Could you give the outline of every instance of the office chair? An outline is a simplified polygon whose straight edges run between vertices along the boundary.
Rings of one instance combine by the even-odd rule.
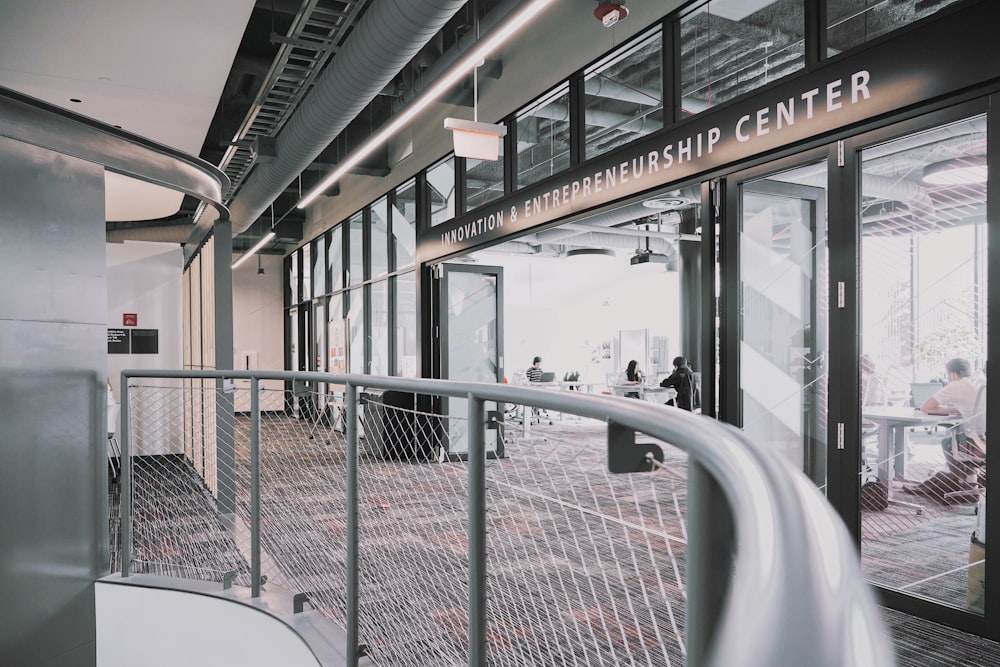
[[[944,492],[941,500],[948,504],[977,504],[984,486],[986,461],[984,454],[986,450],[985,435],[986,384],[982,384],[977,393],[975,415],[954,426],[951,433],[952,443],[951,453],[952,459],[949,463],[949,470],[954,466],[964,471],[964,481],[968,487]],[[967,441],[971,441],[980,451],[976,452],[967,446]]]

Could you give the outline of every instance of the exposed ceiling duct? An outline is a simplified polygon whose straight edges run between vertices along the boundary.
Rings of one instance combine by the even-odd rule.
[[[256,165],[230,205],[234,236],[248,229],[267,208],[392,80],[466,2],[462,0],[379,0],[368,9],[340,51],[317,80],[314,87],[275,139],[275,156],[268,162]]]

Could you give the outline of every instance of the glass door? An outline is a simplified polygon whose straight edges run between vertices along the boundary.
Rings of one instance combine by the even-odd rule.
[[[725,316],[739,326],[723,326],[728,333],[727,356],[722,365],[738,368],[738,385],[729,392],[723,408],[723,418],[739,425],[755,441],[804,471],[818,486],[826,483],[827,428],[826,413],[828,342],[828,267],[826,205],[826,161],[820,161],[779,171],[753,171],[731,176],[728,183],[729,210],[738,210],[738,227],[724,234],[727,248],[737,250],[734,263],[725,252],[722,266],[728,294],[735,294],[737,301],[726,301]]]
[[[985,395],[978,392],[986,386],[987,297],[987,120],[983,114],[902,134],[897,129],[889,140],[859,142],[860,190],[856,215],[860,230],[859,342],[861,475],[858,481],[862,567],[870,580],[897,595],[933,601],[979,617],[983,613],[985,596]],[[957,613],[948,622],[961,623]]]
[[[441,268],[439,285],[441,377],[445,379],[490,382],[503,382],[503,278],[502,267],[444,264]],[[468,451],[467,399],[450,398],[443,401],[442,413],[447,416],[447,452],[450,457],[464,457]],[[503,456],[503,446],[497,429],[493,428],[486,431],[487,454]],[[487,402],[486,407],[487,412],[497,412],[497,403]]]

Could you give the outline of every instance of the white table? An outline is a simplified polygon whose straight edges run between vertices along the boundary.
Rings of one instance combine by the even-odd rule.
[[[887,483],[897,476],[902,479],[905,475],[905,429],[909,427],[935,424],[950,417],[946,415],[932,415],[924,413],[911,407],[877,405],[879,406],[863,406],[862,417],[878,425],[878,478]]]
[[[609,386],[614,396],[625,396],[630,393],[638,393],[641,400],[655,400],[661,403],[664,403],[677,394],[673,388],[665,387],[660,387],[656,385],[651,386],[638,384],[617,384]]]

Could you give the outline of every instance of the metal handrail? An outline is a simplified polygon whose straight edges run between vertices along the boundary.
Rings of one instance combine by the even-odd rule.
[[[486,425],[485,401],[521,404],[602,420],[671,443],[689,455],[687,571],[688,575],[687,664],[766,667],[807,664],[818,667],[894,665],[893,648],[872,591],[863,579],[854,545],[836,513],[810,480],[775,453],[753,443],[738,429],[692,413],[627,399],[488,383],[306,372],[123,370],[122,376],[122,575],[128,577],[130,556],[129,378],[204,378],[325,382],[344,386],[347,394],[347,476],[349,492],[347,526],[348,664],[358,664],[357,600],[358,523],[356,485],[357,477],[357,389],[363,387],[468,399],[469,423]],[[469,665],[485,665],[485,504],[483,474],[486,459],[481,429],[469,429],[469,600],[470,604]],[[254,419],[259,419],[259,405],[253,401]],[[620,448],[609,440],[609,453]]]

